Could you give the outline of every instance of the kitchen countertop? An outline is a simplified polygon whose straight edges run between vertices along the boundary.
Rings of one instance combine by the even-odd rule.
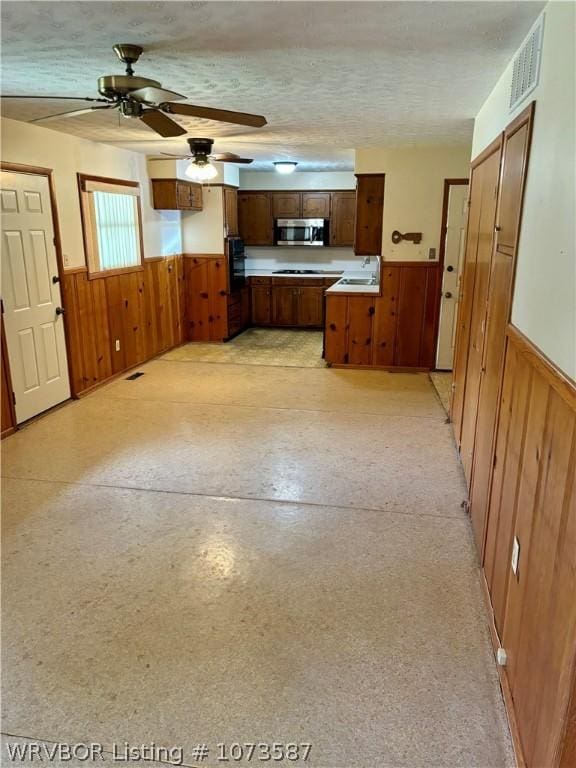
[[[338,282],[326,289],[325,293],[330,295],[335,294],[346,295],[350,294],[371,295],[379,295],[380,291],[380,285],[353,285],[341,284],[341,279],[362,278],[364,279],[372,277],[374,271],[358,270],[348,270],[344,271],[338,270],[318,270],[317,272],[305,274],[289,274],[283,273],[279,274],[277,269],[248,269],[246,272],[246,278],[250,277],[301,278],[305,280],[307,278],[338,278]]]

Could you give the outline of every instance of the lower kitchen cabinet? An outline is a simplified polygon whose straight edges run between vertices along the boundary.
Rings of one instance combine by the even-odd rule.
[[[438,264],[412,263],[389,264],[383,268],[381,277],[382,289],[380,295],[344,294],[326,294],[325,357],[328,364],[344,366],[429,369],[434,367],[435,357],[435,333],[440,275]]]
[[[256,284],[252,284],[250,289],[251,291],[251,319],[252,325],[259,326],[267,326],[271,324],[272,312],[272,303],[271,296],[272,292],[271,285],[267,284],[262,285]]]
[[[223,341],[228,335],[228,318],[227,263],[224,257],[209,258],[193,257],[184,257],[184,269],[186,293],[186,338],[191,341]]]
[[[251,316],[253,325],[264,325],[284,327],[299,327],[322,328],[324,320],[324,289],[333,281],[321,278],[308,278],[304,281],[292,278],[272,278],[260,277],[251,279]]]

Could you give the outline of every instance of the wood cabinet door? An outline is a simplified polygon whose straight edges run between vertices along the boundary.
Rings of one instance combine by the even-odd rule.
[[[298,317],[298,293],[300,289],[298,287],[289,285],[285,286],[275,285],[272,290],[272,321],[274,325],[285,326],[293,326],[297,325]]]
[[[379,255],[382,251],[383,212],[384,198],[384,174],[357,175],[356,215],[354,249],[357,255]]]
[[[348,363],[352,365],[372,365],[372,346],[373,322],[375,311],[375,299],[371,297],[355,297],[349,301],[348,316]]]
[[[298,289],[298,302],[297,325],[305,327],[322,327],[324,320],[324,287],[309,287],[305,286]]]
[[[239,232],[238,225],[238,197],[237,190],[235,189],[224,187],[224,217],[227,234],[229,236],[238,236]]]
[[[274,192],[272,195],[273,218],[299,218],[301,215],[301,192]]]
[[[356,212],[356,191],[347,191],[345,192],[335,192],[331,193],[331,211],[329,227],[330,239],[330,246],[352,247],[354,243],[355,222]]]
[[[302,218],[319,218],[328,219],[330,216],[330,192],[302,192],[301,199]]]
[[[202,210],[203,199],[202,192],[202,185],[190,184],[189,187],[189,193],[190,207],[195,210]]]
[[[328,364],[343,365],[348,363],[348,340],[347,327],[348,305],[348,297],[335,294],[328,294],[326,297],[326,312],[324,338],[324,346],[325,360]]]
[[[191,188],[190,185],[185,182],[177,182],[176,187],[176,199],[177,205],[179,209],[188,210],[192,208]]]
[[[273,223],[270,194],[263,192],[244,192],[238,194],[238,218],[239,232],[246,245],[273,245]]]
[[[271,324],[271,288],[266,286],[252,286],[251,291],[251,314],[252,324],[258,326],[266,326]]]

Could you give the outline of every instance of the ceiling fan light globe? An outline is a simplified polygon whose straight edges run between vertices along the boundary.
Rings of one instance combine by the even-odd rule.
[[[278,161],[274,162],[275,170],[279,173],[286,175],[294,172],[297,166],[297,162],[289,161]]]
[[[217,169],[209,163],[205,162],[201,163],[191,162],[185,170],[185,174],[188,178],[201,183],[215,178],[218,174]]]

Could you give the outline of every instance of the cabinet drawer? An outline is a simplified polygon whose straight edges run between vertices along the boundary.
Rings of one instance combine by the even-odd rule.
[[[254,276],[250,277],[250,284],[253,285],[270,285],[272,281],[270,277],[257,277]]]

